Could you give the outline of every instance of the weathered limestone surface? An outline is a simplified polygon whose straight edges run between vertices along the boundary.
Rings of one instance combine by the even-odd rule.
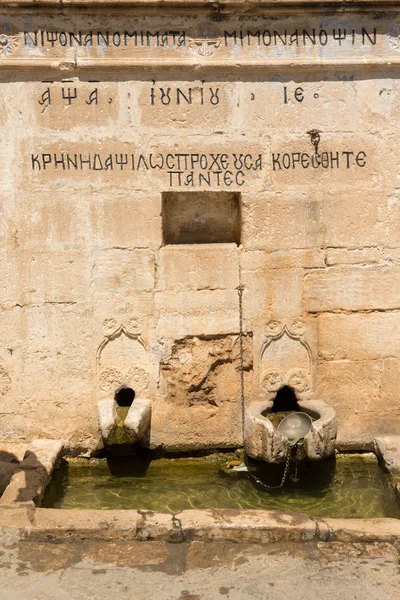
[[[331,405],[338,415],[338,445],[371,447],[374,439],[398,433],[400,424],[400,211],[399,139],[400,107],[400,11],[398,3],[288,2],[222,2],[218,11],[212,4],[132,2],[88,3],[14,2],[0,1],[0,439],[26,444],[39,437],[63,440],[68,448],[96,450],[102,443],[96,403],[111,400],[122,385],[133,388],[138,401],[151,400],[150,446],[177,450],[241,445],[240,304],[238,286],[242,286],[245,401],[270,401],[284,383]],[[189,244],[165,242],[178,231]],[[194,240],[189,215],[203,239]],[[241,209],[227,211],[227,200]],[[183,207],[178,219],[173,215],[175,206]]]

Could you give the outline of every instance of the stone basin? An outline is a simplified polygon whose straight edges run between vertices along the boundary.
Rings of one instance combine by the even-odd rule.
[[[278,431],[269,418],[272,414],[273,400],[252,402],[246,410],[245,417],[244,440],[244,447],[247,454],[254,459],[261,460],[271,463],[281,463],[285,461],[290,443],[289,439]],[[298,447],[297,458],[316,461],[325,459],[333,455],[335,450],[337,427],[336,411],[321,400],[308,400],[306,401],[298,401],[299,410],[309,415],[313,420],[310,431],[304,438],[304,443]]]

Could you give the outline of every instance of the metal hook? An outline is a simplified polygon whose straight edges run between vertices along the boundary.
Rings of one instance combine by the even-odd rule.
[[[317,158],[319,156],[318,152],[318,148],[320,141],[320,135],[321,131],[314,129],[311,130],[306,133],[311,136],[311,143],[314,147],[314,156]]]

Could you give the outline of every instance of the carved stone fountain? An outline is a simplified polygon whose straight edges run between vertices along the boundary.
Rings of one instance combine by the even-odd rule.
[[[272,414],[278,411],[297,410],[308,414],[312,419],[312,425],[297,453],[299,459],[321,460],[334,455],[337,430],[336,411],[314,395],[312,388],[312,356],[310,342],[310,334],[301,318],[295,318],[288,325],[274,321],[269,323],[259,340],[259,352],[257,357],[260,380],[259,399],[248,406],[245,415],[244,442],[245,451],[250,457],[272,463],[285,462],[291,441],[281,433],[273,423]],[[285,391],[294,398],[294,405],[287,407],[279,408],[279,398]]]

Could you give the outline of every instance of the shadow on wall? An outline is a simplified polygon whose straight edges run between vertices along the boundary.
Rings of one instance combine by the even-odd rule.
[[[40,462],[35,453],[29,450],[26,451],[22,460],[21,460],[14,454],[0,449],[0,498],[2,497],[13,476],[18,477],[20,485],[17,496],[12,498],[12,502],[28,502],[35,501],[37,494],[40,493],[43,483],[46,479],[47,475],[47,471],[44,465]]]

